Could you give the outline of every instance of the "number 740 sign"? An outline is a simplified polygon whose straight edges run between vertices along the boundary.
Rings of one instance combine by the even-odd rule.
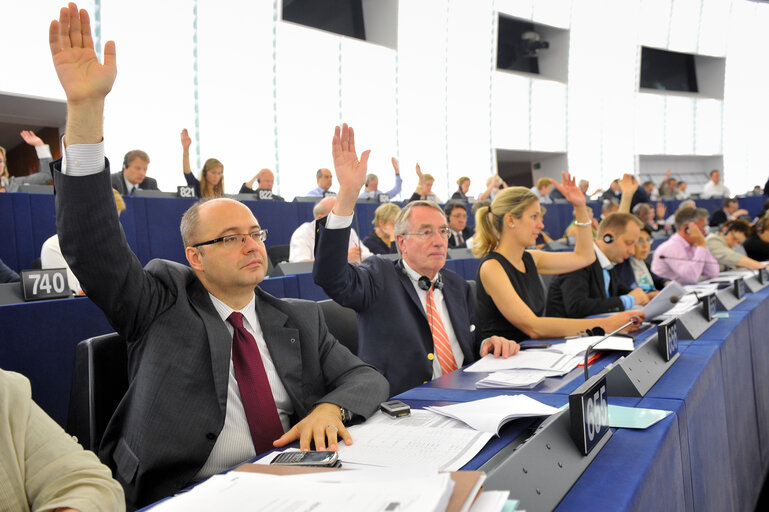
[[[21,280],[24,298],[25,301],[67,297],[71,296],[72,294],[68,284],[66,269],[45,269],[43,270],[25,270],[21,272]]]

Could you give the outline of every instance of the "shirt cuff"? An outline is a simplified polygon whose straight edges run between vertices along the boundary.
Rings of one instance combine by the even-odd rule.
[[[86,176],[95,174],[105,169],[104,144],[103,140],[96,144],[76,144],[65,146],[62,162],[62,173],[71,176]],[[62,139],[62,144],[64,147],[64,142]]]
[[[38,159],[42,160],[43,159],[52,159],[52,155],[48,144],[45,144],[41,146],[35,146],[36,151]]]
[[[341,216],[335,215],[332,210],[327,217],[325,228],[328,229],[342,229],[351,226],[354,214],[349,216]]]
[[[633,296],[629,295],[623,295],[619,297],[621,300],[623,304],[625,310],[628,310],[635,306],[635,300]]]

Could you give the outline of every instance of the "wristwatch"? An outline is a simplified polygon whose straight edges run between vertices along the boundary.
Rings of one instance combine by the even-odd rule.
[[[341,418],[344,425],[346,425],[352,421],[353,417],[353,413],[350,411],[342,407],[340,407]]]

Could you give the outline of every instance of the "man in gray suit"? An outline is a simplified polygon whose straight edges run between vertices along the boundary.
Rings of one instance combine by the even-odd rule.
[[[65,141],[66,166],[55,163],[57,226],[63,254],[93,302],[101,308],[128,345],[130,387],[106,428],[98,455],[111,468],[125,489],[129,507],[143,506],[178,491],[193,482],[220,472],[274,446],[279,447],[299,439],[301,448],[336,449],[339,436],[349,445],[352,440],[344,425],[355,417],[366,417],[389,395],[386,381],[375,370],[358,359],[329,334],[318,305],[314,302],[276,299],[258,288],[267,268],[266,233],[246,206],[226,198],[195,204],[183,217],[181,228],[189,267],[163,260],[152,260],[144,269],[126,244],[112,200],[109,170],[104,158],[102,123],[104,101],[116,75],[115,46],[111,41],[104,46],[104,66],[98,63],[91,38],[88,15],[70,4],[51,25],[50,42],[55,68],[69,101]]]
[[[116,189],[121,195],[132,195],[137,188],[144,190],[159,190],[155,179],[146,176],[150,159],[146,152],[137,149],[130,151],[124,156],[123,165],[121,171],[111,175],[112,187]]]

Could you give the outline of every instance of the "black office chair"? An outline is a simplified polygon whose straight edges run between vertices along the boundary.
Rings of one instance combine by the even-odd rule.
[[[477,297],[477,284],[475,280],[467,280],[468,285],[470,286],[472,295],[473,297]]]
[[[273,267],[277,267],[281,262],[289,261],[289,255],[290,245],[274,245],[276,246],[267,247],[267,254],[271,262]]]
[[[357,315],[354,310],[344,307],[331,300],[318,301],[324,315],[326,323],[330,332],[339,342],[350,350],[353,354],[357,355],[358,349],[358,340]]]
[[[67,431],[76,437],[84,447],[97,453],[102,436],[111,417],[128,388],[128,365],[126,344],[116,332],[83,340],[76,347],[75,359],[67,422]]]

